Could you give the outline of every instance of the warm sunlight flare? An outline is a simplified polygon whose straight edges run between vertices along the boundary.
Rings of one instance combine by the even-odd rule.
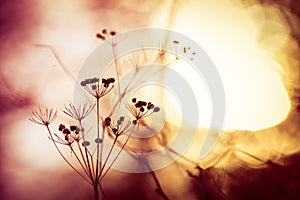
[[[300,133],[300,60],[300,12],[299,1],[291,0],[120,0],[113,1],[103,0],[58,1],[45,0],[12,1],[1,0],[0,42],[0,200],[33,199],[52,200],[56,199],[75,200],[89,199],[100,200],[141,199],[188,200],[299,199],[300,177]]]
[[[232,129],[257,130],[273,126],[284,120],[288,113],[290,108],[290,102],[279,72],[282,70],[281,65],[275,61],[269,55],[273,53],[262,49],[257,42],[258,27],[247,11],[241,9],[233,3],[224,1],[191,1],[186,5],[182,5],[177,11],[172,29],[183,33],[190,37],[202,47],[209,55],[217,67],[222,78],[225,89],[226,99],[226,117],[224,129]],[[208,99],[207,94],[197,94],[200,104],[200,111],[204,116],[204,123],[199,124],[209,128],[209,117],[210,107],[207,101]],[[287,37],[288,33],[283,25],[269,23],[269,26],[276,26],[275,29],[281,33],[271,41],[280,41]],[[186,71],[185,74],[194,84],[196,90],[205,91],[202,86],[196,82],[200,80],[192,77],[192,71],[189,76]],[[178,68],[183,74],[186,68]],[[258,10],[256,14],[261,15]],[[271,43],[268,45],[275,45]]]

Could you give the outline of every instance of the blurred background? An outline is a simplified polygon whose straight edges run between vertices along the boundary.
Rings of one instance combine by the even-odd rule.
[[[216,65],[224,85],[226,97],[226,119],[222,133],[214,150],[205,159],[199,160],[197,154],[203,138],[202,132],[208,128],[204,123],[199,129],[199,136],[184,157],[170,166],[154,173],[132,174],[114,171],[105,178],[104,186],[108,199],[163,199],[157,190],[157,180],[170,199],[300,199],[300,160],[299,129],[300,93],[299,82],[300,2],[290,0],[279,1],[263,0],[235,1],[223,0],[201,1],[193,0],[146,1],[130,0],[121,1],[71,0],[52,1],[48,0],[9,1],[2,0],[0,7],[1,12],[0,35],[1,40],[0,63],[0,110],[1,114],[0,123],[0,195],[1,199],[90,199],[94,197],[90,187],[68,167],[59,156],[50,142],[43,127],[37,126],[28,120],[32,109],[39,105],[60,108],[73,97],[74,84],[49,49],[38,47],[34,44],[44,44],[52,46],[68,70],[75,78],[88,54],[102,42],[96,38],[96,33],[106,27],[121,32],[144,27],[157,27],[175,30],[194,40],[206,51]]]

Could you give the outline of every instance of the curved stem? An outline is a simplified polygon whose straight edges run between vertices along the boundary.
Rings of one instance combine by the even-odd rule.
[[[98,184],[94,184],[93,187],[95,196],[95,200],[99,200],[99,193],[98,188]]]
[[[98,180],[99,174],[99,167],[101,168],[102,157],[102,153],[101,152],[100,159],[100,167],[99,164],[99,153],[100,155],[99,143],[97,143],[97,156],[96,154],[97,158],[96,156],[97,161],[96,166],[96,171],[95,175],[96,175],[95,179]],[[97,118],[97,138],[100,138],[100,123],[99,108],[99,98],[97,98],[96,105],[96,110],[97,114],[96,112]],[[103,146],[103,145],[104,144],[100,145]],[[103,139],[103,136],[102,137]],[[103,140],[102,141],[103,143]]]
[[[54,144],[55,148],[56,148],[60,155],[69,166],[80,176],[86,181],[91,184],[90,180],[89,180],[85,177],[71,164],[62,153],[55,142],[49,127],[47,124],[46,127]]]
[[[103,188],[100,182],[98,184],[101,190],[104,200],[106,200],[107,199]]]
[[[104,169],[105,165],[106,165],[109,158],[115,145],[118,138],[118,136],[116,136],[112,145],[106,158],[105,162],[103,164],[103,168],[102,166],[101,170],[99,174],[99,177],[101,177],[101,175]]]
[[[88,177],[89,176],[90,176],[88,173],[87,168],[83,165],[82,161],[81,161],[76,153],[71,145],[69,145],[71,150],[72,151],[76,158],[76,159]],[[91,179],[92,181],[92,177],[90,177]]]
[[[111,168],[114,163],[117,159],[124,148],[132,135],[132,131],[131,131],[125,142],[122,146],[115,158],[114,158],[112,162],[108,168],[105,172],[100,179],[100,181],[102,180]]]

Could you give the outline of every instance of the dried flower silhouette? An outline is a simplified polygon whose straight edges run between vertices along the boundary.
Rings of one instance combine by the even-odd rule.
[[[131,98],[130,102],[123,102],[123,98],[130,90],[130,81],[122,92],[119,80],[120,70],[115,47],[117,42],[114,38],[116,31],[111,31],[104,29],[95,36],[102,40],[111,39],[110,43],[113,49],[115,72],[115,77],[103,78],[97,77],[87,78],[76,84],[80,85],[87,94],[91,96],[95,101],[90,104],[86,103],[76,106],[71,103],[66,104],[62,112],[74,122],[69,123],[61,122],[55,130],[51,130],[49,126],[57,117],[58,113],[53,109],[44,109],[40,108],[32,112],[32,117],[29,118],[31,122],[46,126],[49,138],[52,142],[60,155],[71,168],[88,183],[92,186],[96,200],[101,199],[107,199],[102,186],[102,182],[124,149],[131,137],[133,132],[139,131],[140,122],[154,113],[160,112],[160,108],[151,102],[138,99],[136,97]],[[119,97],[112,107],[110,114],[105,117],[101,115],[101,106],[100,102],[102,98],[108,94],[115,88],[116,83]],[[84,121],[89,120],[91,113],[95,114],[96,122],[94,125],[96,130],[92,131],[84,126]],[[164,193],[154,172],[151,172],[157,186],[159,195],[164,199],[168,199],[167,195]],[[115,116],[115,112],[123,103],[128,111],[129,116]],[[106,134],[112,141],[109,151],[105,153],[103,148]],[[159,57],[164,59],[165,54],[160,51]],[[70,159],[64,152],[71,152],[72,156]],[[147,162],[142,164],[146,165],[151,168]],[[62,150],[65,148],[69,149],[69,151]],[[95,138],[87,137],[87,134]],[[115,148],[119,145],[119,149]],[[137,69],[136,73],[140,72]],[[116,153],[111,152],[116,151]]]
[[[38,107],[40,108],[32,112],[32,117],[29,118],[29,120],[40,125],[44,125],[47,126],[55,120],[57,116],[57,111],[55,111],[52,109]]]
[[[132,100],[133,105],[128,103],[127,108],[130,112],[135,118],[136,119],[132,122],[136,124],[140,121],[140,120],[150,115],[155,112],[159,112],[160,110],[160,108],[159,107],[155,107],[153,103],[149,102],[148,103],[144,101],[137,101],[137,99],[136,98],[132,98],[131,102]]]
[[[69,103],[66,107],[65,105],[65,110],[63,112],[72,118],[78,121],[78,122],[82,121],[85,117],[87,117],[94,108],[94,105],[89,105],[86,103],[77,107],[76,107],[71,103]]]

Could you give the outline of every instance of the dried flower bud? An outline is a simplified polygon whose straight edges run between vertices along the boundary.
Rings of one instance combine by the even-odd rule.
[[[86,83],[84,79],[83,81],[81,81],[80,85],[84,87],[85,85],[86,87]]]
[[[61,124],[60,123],[58,130],[61,131],[65,129],[65,125]]]
[[[115,79],[113,78],[108,79],[110,80],[110,83],[114,83],[115,81]]]
[[[93,84],[94,83],[95,83],[99,81],[99,79],[95,77],[92,79]]]
[[[99,33],[95,35],[97,36],[96,37],[102,40],[105,40],[107,38]]]
[[[69,129],[65,128],[64,130],[63,128],[63,133],[67,135],[71,133]]]
[[[154,112],[159,112],[160,110],[160,108],[159,107],[155,107],[153,111]]]
[[[92,90],[96,90],[97,86],[96,85],[92,85],[91,89],[92,87]]]
[[[133,120],[132,123],[134,125],[138,124],[137,123],[137,120]]]
[[[120,121],[124,121],[125,119],[124,115],[123,117],[122,115],[119,119]]]
[[[76,126],[75,125],[71,125],[70,128],[71,131],[75,131],[76,130]]]
[[[145,110],[144,107],[141,107],[140,110],[142,112],[146,111]]]
[[[154,108],[154,105],[152,104],[148,104],[147,109],[149,110]]]
[[[85,147],[90,145],[90,142],[88,141],[84,141],[83,143],[82,141],[82,146],[86,146]]]
[[[75,134],[79,134],[80,130],[80,129],[77,125],[76,127]]]
[[[142,106],[146,106],[148,104],[144,101],[142,101],[141,104]]]
[[[96,138],[95,140],[95,144],[96,142],[98,144],[103,142],[104,141],[100,138]]]
[[[136,98],[132,98],[132,102],[135,103],[136,103]]]
[[[105,27],[102,31],[103,34],[107,34],[107,29]]]
[[[135,105],[136,108],[139,108],[143,105],[141,105],[141,101],[138,101]]]
[[[116,128],[112,128],[112,131],[115,133],[117,133],[118,129]]]
[[[116,31],[110,31],[110,35],[113,36],[115,36],[116,35]]]
[[[110,123],[111,122],[111,118],[110,117],[106,117],[105,120],[105,122]]]

